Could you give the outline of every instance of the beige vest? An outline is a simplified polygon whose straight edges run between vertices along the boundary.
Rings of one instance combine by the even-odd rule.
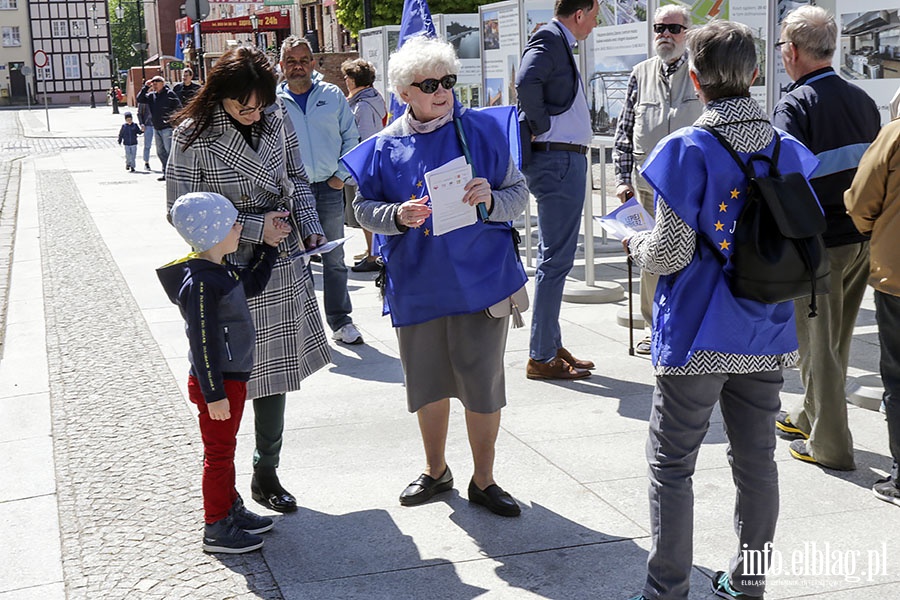
[[[689,76],[688,62],[686,60],[669,78],[668,82],[661,76],[662,60],[657,56],[642,62],[635,66],[633,72],[637,82],[637,97],[634,109],[635,120],[633,132],[633,150],[635,173],[659,141],[666,136],[680,128],[692,125],[704,110]],[[649,187],[642,177],[636,176],[633,180],[648,193]]]

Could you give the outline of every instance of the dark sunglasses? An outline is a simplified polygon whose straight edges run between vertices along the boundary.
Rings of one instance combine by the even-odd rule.
[[[417,87],[424,93],[428,94],[432,94],[436,92],[439,86],[442,86],[443,88],[448,90],[453,88],[457,81],[457,76],[452,73],[441,78],[440,80],[431,78],[418,82],[411,83],[410,85]]]
[[[778,49],[782,46],[786,44],[791,43],[789,40],[782,40],[784,41],[779,41],[774,44],[774,48]]]
[[[688,28],[684,25],[678,24],[666,24],[658,23],[653,25],[653,30],[656,34],[660,34],[668,30],[672,35],[677,35]]]

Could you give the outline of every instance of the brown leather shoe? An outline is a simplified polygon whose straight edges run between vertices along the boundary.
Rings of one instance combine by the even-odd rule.
[[[564,379],[564,380],[585,378],[591,375],[590,371],[574,367],[564,360],[557,357],[547,363],[543,363],[530,359],[527,364],[526,375],[528,379]]]
[[[591,370],[595,368],[595,365],[592,361],[576,359],[568,350],[563,347],[561,347],[557,350],[556,357],[566,361],[570,365],[578,369],[582,369]]]

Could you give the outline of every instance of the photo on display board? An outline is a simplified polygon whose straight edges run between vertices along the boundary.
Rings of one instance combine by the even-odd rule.
[[[597,26],[602,27],[616,25],[616,4],[615,0],[601,0],[599,4],[599,8],[597,16]]]
[[[503,78],[488,78],[485,80],[486,92],[487,96],[485,106],[498,106],[503,105],[502,90],[504,83]]]
[[[614,135],[619,116],[624,106],[625,94],[630,73],[635,65],[646,59],[645,53],[635,55],[620,55],[603,57],[600,62],[595,65],[595,70],[589,78],[587,88],[587,98],[593,133],[599,135]]]
[[[553,11],[550,9],[543,9],[541,10],[531,10],[527,11],[526,22],[526,39],[528,39],[544,25],[550,22],[553,16]]]
[[[508,74],[507,81],[507,100],[504,104],[513,105],[517,104],[517,91],[515,86],[516,76],[520,60],[519,55],[509,55],[507,58],[507,70]]]
[[[454,47],[458,56],[461,60],[468,59],[479,59],[481,55],[481,50],[480,31],[478,25],[478,14],[471,15],[448,15],[445,17],[449,22],[445,29],[447,39]]]
[[[499,15],[497,11],[483,12],[482,34],[483,44],[483,50],[493,50],[500,49],[499,22]]]
[[[618,0],[616,4],[616,23],[621,25],[631,23],[647,21],[647,0]]]
[[[900,11],[894,7],[859,13],[844,13],[840,15],[840,72],[846,79],[859,80],[900,79]]]

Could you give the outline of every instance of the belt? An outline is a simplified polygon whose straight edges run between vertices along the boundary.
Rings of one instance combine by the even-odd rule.
[[[531,147],[532,151],[562,151],[573,152],[584,156],[587,153],[588,147],[586,146],[567,143],[551,142],[532,142]]]

